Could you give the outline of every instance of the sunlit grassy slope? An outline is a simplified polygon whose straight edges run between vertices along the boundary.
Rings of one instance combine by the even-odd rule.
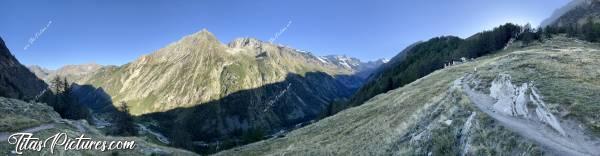
[[[560,36],[556,36],[552,39],[526,47],[512,46],[498,53],[480,58],[469,62],[440,70],[405,86],[374,97],[360,106],[349,109],[308,126],[289,133],[284,137],[270,139],[219,153],[218,155],[277,155],[281,154],[292,155],[428,155],[455,155],[463,153],[474,155],[513,155],[517,154],[540,155],[546,152],[543,148],[500,125],[490,117],[473,106],[461,87],[454,82],[467,74],[474,74],[482,82],[478,90],[489,93],[489,87],[492,80],[502,73],[512,75],[514,83],[530,82],[539,89],[551,112],[561,118],[580,122],[592,136],[600,136],[600,102],[600,69],[600,48],[596,45]],[[467,123],[471,115],[471,121]]]

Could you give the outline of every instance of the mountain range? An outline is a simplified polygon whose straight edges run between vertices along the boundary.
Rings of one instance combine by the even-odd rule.
[[[153,143],[141,137],[118,137],[105,135],[104,132],[91,125],[85,120],[71,120],[62,118],[51,105],[56,103],[48,101],[36,102],[41,100],[41,95],[55,101],[57,95],[51,94],[47,84],[42,80],[37,78],[35,74],[31,72],[12,55],[2,39],[0,37],[0,144],[0,154],[5,155],[15,155],[15,145],[7,143],[9,136],[17,132],[22,132],[33,133],[34,137],[47,138],[59,132],[68,134],[70,136],[84,134],[88,137],[104,140],[130,140],[138,142],[136,150],[115,152],[107,151],[96,151],[74,150],[68,151],[63,148],[57,148],[55,152],[67,155],[118,155],[119,153],[127,155],[149,155],[153,154],[172,155],[198,155],[192,152],[164,146]],[[37,151],[25,151],[23,155],[45,155],[46,151],[41,152]]]
[[[47,86],[44,82],[36,78],[26,67],[22,66],[18,60],[12,55],[2,39],[0,37],[0,96],[4,97],[20,99],[28,100],[33,99],[40,95],[44,91]]]
[[[551,29],[563,29],[559,32],[539,30],[535,32],[528,28],[506,25],[462,39],[450,36],[438,37],[411,45],[372,74],[367,83],[353,96],[350,107],[332,116],[278,137],[220,152],[215,155],[597,155],[600,144],[600,127],[598,119],[599,81],[598,63],[600,48],[597,43],[591,43],[578,39],[577,32],[564,27],[581,27],[590,22],[596,23],[598,1],[584,1],[575,7],[567,6],[557,18],[547,20]]]
[[[221,43],[208,31],[203,30],[186,37],[151,54],[143,56],[132,62],[118,67],[110,67],[102,68],[78,81],[82,84],[91,84],[106,91],[111,96],[113,101],[119,102],[123,101],[131,105],[132,113],[138,115],[156,112],[166,111],[176,108],[194,106],[206,102],[222,98],[228,95],[239,91],[252,89],[271,84],[282,82],[291,74],[303,76],[308,73],[322,73],[330,76],[332,85],[338,83],[335,79],[339,78],[345,78],[357,73],[367,73],[376,67],[378,63],[363,63],[347,57],[324,57],[329,61],[325,61],[309,53],[304,53],[290,48],[274,45],[251,38],[243,38],[237,39],[226,45]],[[329,86],[331,88],[343,92],[361,84],[342,83],[346,85]],[[330,101],[329,98],[322,101]]]
[[[26,67],[20,64],[0,38],[0,154],[10,155],[12,146],[2,141],[11,133],[27,131],[46,136],[56,132],[66,132],[73,135],[85,134],[104,139],[124,139],[113,135],[111,128],[122,126],[124,121],[136,132],[125,138],[140,141],[140,147],[135,150],[111,152],[63,151],[70,155],[116,155],[189,155],[204,154],[227,155],[597,155],[600,151],[600,107],[598,103],[600,95],[600,60],[600,46],[595,38],[585,34],[597,32],[599,1],[583,0],[570,3],[544,22],[545,28],[532,28],[508,23],[467,37],[442,36],[414,43],[389,60],[384,59],[368,62],[342,55],[316,56],[312,53],[251,38],[239,38],[227,43],[222,43],[206,29],[184,37],[162,48],[121,66],[103,66],[95,64],[71,65],[55,70],[49,70],[33,65]],[[66,114],[80,109],[60,109],[59,100],[67,104],[81,106],[92,113],[80,120],[68,119]],[[59,87],[50,80],[57,76],[65,77],[72,84]]]
[[[227,44],[220,43],[214,35],[206,29],[186,37],[152,53],[141,57],[130,63],[120,66],[109,66],[98,69],[79,78],[76,82],[84,87],[73,87],[74,94],[78,95],[79,101],[83,101],[92,108],[101,108],[97,112],[125,103],[133,115],[138,115],[172,138],[176,135],[188,134],[188,142],[230,142],[236,144],[253,141],[244,137],[251,134],[258,133],[265,135],[292,128],[296,125],[314,120],[330,115],[335,103],[340,103],[348,99],[364,82],[370,73],[385,62],[381,60],[370,62],[363,62],[352,57],[331,55],[320,57],[307,52],[265,42],[251,38],[239,38]]]
[[[57,76],[59,76],[66,77],[69,81],[73,82],[78,80],[83,76],[87,74],[89,74],[101,68],[103,66],[98,64],[92,63],[88,63],[90,64],[67,65],[55,70],[52,70],[41,67],[37,65],[31,65],[27,66],[28,69],[35,74],[38,78],[43,80],[46,82],[50,82],[51,79]]]
[[[515,45],[494,54],[441,69],[404,86],[373,97],[361,105],[340,112],[332,116],[286,134],[282,137],[274,138],[221,152],[215,155],[516,155],[597,155],[600,143],[597,111],[600,111],[597,103],[600,91],[600,82],[596,79],[600,74],[596,69],[600,66],[597,61],[600,57],[600,47],[596,44],[582,42],[562,36],[557,36],[540,44],[530,45],[525,48]]]

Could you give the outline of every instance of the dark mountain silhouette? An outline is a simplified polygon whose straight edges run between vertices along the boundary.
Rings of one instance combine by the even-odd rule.
[[[266,85],[252,89],[238,91],[220,99],[201,104],[188,108],[179,108],[165,112],[147,114],[140,117],[145,120],[158,121],[160,130],[174,141],[173,145],[193,150],[202,153],[209,153],[260,140],[274,133],[288,130],[320,118],[327,116],[332,102],[350,96],[352,92],[345,89],[339,90],[344,86],[326,73],[316,72],[311,72],[304,75],[288,74],[284,81]]]
[[[43,81],[39,79],[16,59],[10,52],[1,37],[0,39],[0,96],[5,97],[26,100],[31,100],[42,94],[43,91],[47,89],[47,85]]]

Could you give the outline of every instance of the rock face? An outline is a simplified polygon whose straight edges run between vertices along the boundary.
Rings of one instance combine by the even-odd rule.
[[[53,72],[55,71],[48,69],[35,65],[30,65],[26,67],[40,79],[44,80],[45,79]]]
[[[439,70],[407,85],[376,96],[359,106],[346,110],[307,126],[284,134],[284,137],[274,138],[221,152],[216,155],[487,155],[491,153],[499,155],[595,155],[598,151],[600,132],[600,117],[598,116],[600,95],[599,67],[600,63],[600,50],[596,45],[558,36],[543,43],[520,49],[507,50],[490,56]],[[472,92],[478,92],[476,97]],[[471,78],[464,78],[467,74]]]
[[[6,97],[20,99],[32,99],[39,95],[44,91],[47,86],[44,82],[39,79],[24,66],[18,62],[19,61],[12,55],[2,39],[0,37],[0,97]]]
[[[565,132],[556,118],[548,109],[546,104],[542,101],[542,97],[538,94],[535,87],[532,87],[530,83],[524,83],[520,86],[516,86],[512,84],[510,75],[501,74],[493,81],[490,90],[490,96],[498,100],[493,106],[493,109],[503,114],[520,117],[528,119],[541,121],[549,125],[562,135],[564,136]]]
[[[84,75],[92,73],[94,72],[102,67],[103,66],[95,63],[89,63],[87,64],[71,65],[67,65],[56,70],[52,70],[48,69],[35,65],[31,65],[27,67],[30,71],[34,73],[38,78],[48,82],[53,78],[56,76],[62,76],[67,78],[70,82],[74,82],[79,80],[80,78],[86,76]]]

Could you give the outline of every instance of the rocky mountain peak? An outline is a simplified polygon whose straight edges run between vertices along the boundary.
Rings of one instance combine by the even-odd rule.
[[[14,60],[15,62],[16,60],[14,57],[9,51],[4,42],[2,38],[0,38],[0,60],[2,60],[2,62],[0,62],[0,65],[4,65],[8,66],[9,65],[17,63],[12,61]]]
[[[359,59],[352,57],[351,57],[344,55],[326,55],[328,56],[319,57],[317,58],[321,61],[325,63],[329,63],[342,67],[342,68],[358,70],[356,69],[361,66],[364,63],[359,60]]]
[[[193,41],[197,42],[214,41],[218,42],[218,40],[213,33],[209,32],[207,29],[203,29],[200,31],[195,33],[184,38],[184,40],[187,39],[193,39]]]
[[[239,38],[235,39],[228,44],[229,47],[232,48],[246,48],[244,47],[256,48],[261,47],[265,42],[262,41],[254,38],[250,38],[246,37],[247,38]]]
[[[181,61],[185,59],[189,59],[189,56],[196,55],[203,55],[210,52],[218,51],[225,47],[213,34],[206,29],[202,29],[202,30],[190,35],[188,35],[179,40],[176,41],[163,48],[157,50],[151,53],[138,58],[133,64],[138,66],[140,65],[164,62],[176,62]]]
[[[178,48],[181,50],[175,50],[176,51],[181,51],[185,45],[187,47],[192,47],[206,45],[217,45],[221,44],[219,40],[215,37],[215,35],[210,32],[206,29],[202,29],[202,30],[186,36],[174,42],[173,42],[166,47],[164,48]],[[162,49],[157,50],[161,52]],[[173,50],[169,50],[169,51],[173,51]]]
[[[2,38],[0,38],[0,47],[6,47],[6,46]]]

